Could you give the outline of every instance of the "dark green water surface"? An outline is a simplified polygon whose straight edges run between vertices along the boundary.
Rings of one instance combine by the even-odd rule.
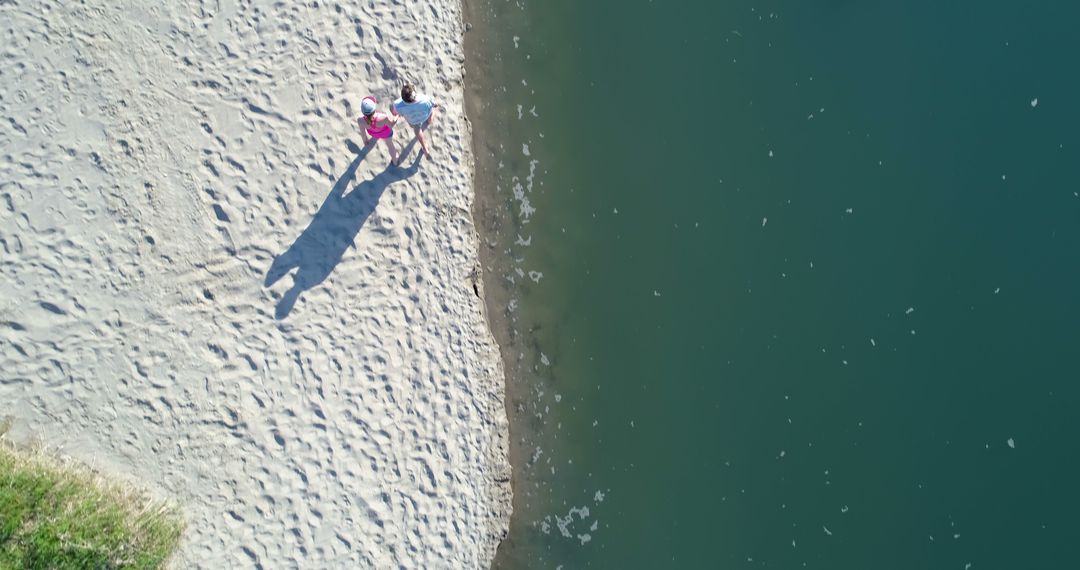
[[[515,517],[495,567],[509,569],[643,568],[1000,569],[1080,567],[1080,104],[1080,2],[670,1],[468,0],[469,84],[478,163],[478,220],[486,239],[487,286],[508,365],[508,411],[512,423]]]

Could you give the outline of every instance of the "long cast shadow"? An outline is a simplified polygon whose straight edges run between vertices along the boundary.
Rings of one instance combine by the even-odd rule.
[[[285,293],[276,306],[275,317],[282,320],[290,313],[301,293],[317,285],[326,279],[341,260],[347,248],[354,245],[355,236],[373,212],[382,194],[390,184],[407,178],[418,172],[421,152],[408,167],[389,166],[373,178],[356,185],[347,195],[345,191],[354,177],[357,168],[373,147],[365,147],[359,151],[347,169],[337,181],[307,227],[286,251],[275,258],[265,276],[264,286],[269,287],[293,269],[297,267],[292,288]],[[411,150],[416,139],[404,148],[405,153]]]

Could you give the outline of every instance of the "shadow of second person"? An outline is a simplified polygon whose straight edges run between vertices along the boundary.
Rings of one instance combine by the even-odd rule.
[[[296,272],[293,276],[293,285],[278,302],[275,312],[276,319],[283,319],[290,313],[301,293],[317,285],[326,279],[341,260],[346,250],[354,244],[355,237],[375,209],[381,196],[390,184],[412,176],[419,170],[420,154],[407,168],[390,166],[372,178],[357,185],[346,195],[345,191],[354,176],[357,168],[369,151],[368,147],[361,150],[335,185],[307,227],[287,250],[275,258],[267,272],[264,285],[269,287],[295,268]]]

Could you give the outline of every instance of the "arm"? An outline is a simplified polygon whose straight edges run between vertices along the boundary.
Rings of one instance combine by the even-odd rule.
[[[365,146],[370,143],[370,139],[366,131],[366,126],[362,119],[358,118],[357,121]]]
[[[435,120],[437,115],[437,111],[442,107],[433,97],[427,97],[432,106],[430,114],[427,123],[429,126],[433,124]]]

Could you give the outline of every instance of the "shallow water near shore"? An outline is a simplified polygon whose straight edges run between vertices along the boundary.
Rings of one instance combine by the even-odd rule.
[[[514,518],[496,568],[1048,568],[1071,560],[1080,459],[1073,418],[1080,399],[1080,297],[1080,144],[1076,140],[1080,78],[1071,69],[1080,7],[1065,1],[1029,6],[995,0],[972,9],[922,2],[873,6],[847,2],[522,2],[468,0],[468,85],[477,159],[477,218],[486,246],[487,294],[507,365],[515,498]]]

